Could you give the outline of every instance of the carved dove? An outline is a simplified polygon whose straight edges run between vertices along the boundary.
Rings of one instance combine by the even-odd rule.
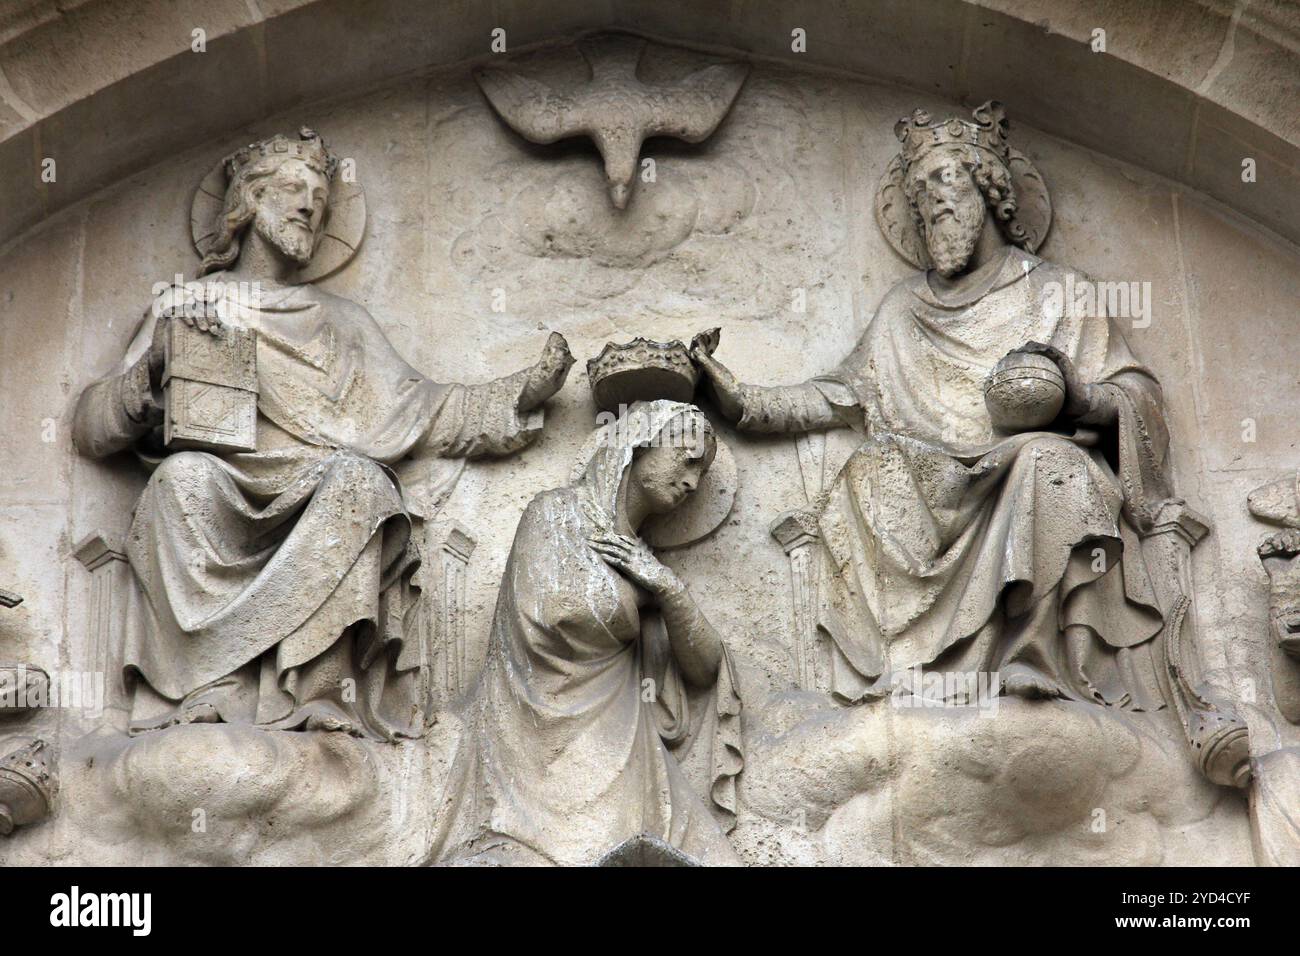
[[[512,71],[485,67],[474,73],[490,104],[512,129],[534,143],[547,144],[575,136],[589,136],[603,157],[610,196],[617,209],[626,208],[644,139],[652,136],[668,136],[696,144],[711,135],[725,117],[748,74],[749,64],[732,63],[709,66],[671,83],[644,83],[636,73],[646,44],[644,40],[629,42],[627,38],[603,37],[579,43],[579,50],[590,68],[590,78],[576,89],[561,91]]]

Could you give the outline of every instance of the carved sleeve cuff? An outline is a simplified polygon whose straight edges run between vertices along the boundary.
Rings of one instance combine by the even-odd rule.
[[[93,458],[100,458],[129,447],[145,436],[162,421],[162,408],[151,387],[147,355],[122,373],[94,383],[85,390],[78,402],[74,418],[73,438],[78,450]]]
[[[454,386],[459,392],[459,424],[454,435],[442,451],[443,456],[469,458],[494,455],[508,455],[525,447],[537,438],[543,427],[544,413],[541,407],[525,413],[518,412],[518,405],[530,371],[525,369],[510,375],[481,385]]]
[[[149,358],[146,354],[130,367],[122,378],[121,385],[122,406],[127,416],[132,422],[146,425],[150,428],[162,423],[163,413],[161,397],[155,393],[152,387],[149,365]]]
[[[832,379],[814,379],[795,386],[764,387],[741,385],[743,412],[737,428],[746,431],[768,433],[802,432],[851,423],[857,404],[856,399],[845,385]]]
[[[1089,392],[1090,409],[1078,419],[1080,424],[1098,426],[1106,426],[1114,423],[1117,419],[1119,406],[1119,386],[1109,383],[1099,383],[1091,385]]]
[[[660,610],[669,633],[688,638],[699,632],[708,625],[686,588],[681,589],[660,598]]]

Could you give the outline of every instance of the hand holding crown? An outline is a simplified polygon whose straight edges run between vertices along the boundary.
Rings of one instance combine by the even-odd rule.
[[[734,422],[739,421],[744,412],[742,393],[743,385],[729,369],[712,356],[719,342],[720,330],[716,328],[693,336],[688,352],[692,359],[708,378],[715,403],[720,413],[728,420]]]

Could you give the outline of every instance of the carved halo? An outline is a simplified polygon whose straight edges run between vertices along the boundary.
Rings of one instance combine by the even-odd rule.
[[[890,245],[907,261],[920,270],[930,268],[932,264],[922,236],[919,231],[911,204],[904,190],[902,159],[896,155],[882,176],[877,190],[875,205],[878,225]],[[1049,193],[1041,174],[1027,156],[1012,148],[1009,155],[1009,166],[1018,205],[1016,220],[1026,231],[1029,240],[1023,246],[1030,252],[1035,252],[1042,244],[1050,227],[1052,212]]]
[[[366,205],[363,189],[357,181],[346,182],[337,174],[331,184],[325,222],[312,260],[293,275],[293,284],[301,284],[319,280],[339,270],[353,258],[362,242],[366,221]],[[222,213],[227,185],[224,161],[219,161],[201,182],[194,196],[191,211],[191,230],[193,242],[200,256],[204,255],[208,244],[216,233],[218,218]]]
[[[669,514],[649,518],[642,527],[640,537],[653,547],[660,550],[683,547],[703,539],[719,527],[731,513],[738,487],[738,469],[730,448],[715,431],[716,451],[712,464],[702,477],[697,488],[682,504]],[[571,482],[580,481],[606,430],[598,429],[582,444],[569,477]]]

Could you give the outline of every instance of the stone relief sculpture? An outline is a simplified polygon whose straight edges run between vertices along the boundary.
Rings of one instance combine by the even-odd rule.
[[[48,743],[38,738],[0,758],[0,836],[9,836],[16,827],[38,822],[50,814],[57,787],[54,771],[48,759]]]
[[[1300,500],[1294,475],[1252,493],[1253,514],[1281,528],[1258,548],[1269,586],[1274,713],[1242,695],[1251,732],[1201,662],[1190,554],[1212,529],[1174,488],[1164,389],[1126,343],[1119,316],[1076,311],[1067,291],[1088,276],[1043,251],[1054,198],[995,101],[951,119],[917,110],[894,126],[899,148],[875,189],[876,226],[914,272],[888,290],[857,344],[840,364],[797,385],[751,384],[735,372],[769,347],[791,363],[789,287],[816,293],[819,315],[845,316],[844,283],[869,274],[838,215],[865,206],[851,176],[865,151],[846,132],[888,134],[846,78],[763,64],[714,64],[622,34],[577,40],[589,76],[566,86],[568,45],[519,53],[525,64],[424,77],[365,101],[387,173],[428,177],[371,206],[385,227],[366,239],[389,271],[361,271],[362,288],[418,265],[427,281],[393,293],[439,307],[422,329],[485,350],[557,323],[592,347],[586,381],[602,427],[561,434],[526,459],[483,468],[461,524],[445,507],[469,461],[512,456],[535,441],[574,361],[564,337],[552,333],[535,365],[480,385],[440,383],[412,367],[363,305],[315,285],[351,262],[366,235],[367,194],[312,129],[248,144],[210,169],[188,210],[200,273],[156,295],[114,372],[79,394],[72,435],[89,482],[147,474],[127,530],[106,508],[78,508],[60,555],[74,570],[66,666],[109,675],[104,713],[0,745],[0,836],[0,847],[87,861],[655,866],[758,864],[1161,863],[1222,851],[1233,862],[1300,864],[1300,747],[1288,745],[1300,720]],[[635,183],[647,137],[706,141],[728,121],[726,141],[662,159],[659,184]],[[503,135],[498,119],[532,144],[587,137],[600,153],[609,205],[587,154],[539,162],[540,151]],[[1096,181],[1059,161],[1058,232]],[[51,677],[33,665],[0,665],[0,688],[47,694]],[[719,328],[688,338],[721,310],[749,323],[721,362]],[[890,706],[908,693],[931,698],[933,675],[951,676],[938,712]],[[473,294],[485,288],[510,304],[477,327]],[[972,675],[995,677],[996,707],[965,707],[980,686]],[[843,467],[826,450],[832,428],[854,445]],[[20,831],[48,817],[46,852]],[[424,203],[420,225],[392,212]],[[420,256],[401,246],[422,227]],[[1210,592],[1211,615],[1231,601]]]
[[[46,739],[34,738],[3,755],[0,759],[0,836],[9,836],[17,827],[38,822],[50,814],[57,787],[57,779]],[[50,699],[50,677],[43,669],[31,664],[0,664],[0,716],[8,719],[29,718]],[[0,607],[13,608],[23,602],[22,595],[0,588]]]
[[[1278,712],[1291,724],[1300,724],[1300,489],[1300,475],[1294,473],[1255,489],[1248,497],[1248,509],[1257,519],[1283,529],[1267,535],[1256,549],[1269,581],[1269,614],[1272,697]],[[1300,746],[1281,746],[1281,735],[1273,734],[1277,744],[1255,755],[1255,780],[1251,795],[1252,827],[1257,859],[1262,863],[1279,866],[1300,866],[1300,817],[1296,809],[1300,802]]]
[[[749,432],[799,433],[844,426],[862,429],[866,439],[800,522],[778,522],[777,532],[793,555],[812,529],[824,543],[830,559],[819,563],[816,627],[826,638],[826,686],[843,702],[879,699],[912,680],[913,668],[948,673],[998,673],[1005,693],[1030,698],[1069,698],[1137,712],[1159,709],[1170,699],[1163,635],[1176,607],[1163,602],[1159,580],[1172,572],[1147,543],[1173,498],[1166,466],[1167,437],[1160,385],[1130,352],[1112,318],[1078,314],[1059,292],[1086,277],[1033,255],[1051,216],[1040,176],[1009,145],[1003,108],[993,101],[975,109],[972,120],[936,121],[920,109],[896,125],[901,152],[886,174],[877,207],[886,235],[905,258],[924,269],[889,291],[855,350],[835,369],[799,385],[766,387],[744,384],[699,343],[693,351],[725,416]],[[1213,772],[1236,784],[1244,765],[1244,727],[1231,723],[1227,757],[1231,770]],[[796,568],[796,587],[809,591]]]
[[[577,45],[591,72],[587,83],[571,90],[557,90],[514,71],[482,68],[475,76],[494,109],[517,133],[534,143],[547,144],[575,136],[589,136],[602,156],[611,201],[616,208],[624,209],[629,201],[644,140],[656,136],[671,137],[695,144],[710,137],[725,117],[750,70],[747,64],[731,63],[708,66],[673,84],[646,83],[638,77],[638,67],[646,45],[643,39],[618,35],[592,37]]]
[[[518,526],[496,605],[488,657],[471,705],[438,823],[434,861],[482,864],[592,863],[630,839],[660,840],[694,860],[713,864],[739,862],[725,835],[735,819],[736,778],[743,768],[740,729],[741,702],[726,645],[700,610],[683,581],[657,559],[637,533],[647,517],[672,511],[692,495],[708,493],[706,478],[716,445],[711,427],[697,407],[665,400],[637,403],[602,430],[580,478],[573,485],[539,494],[528,507]]]
[[[1282,528],[1266,536],[1256,551],[1270,580],[1269,622],[1272,633],[1273,666],[1272,673],[1275,700],[1284,717],[1293,724],[1300,724],[1300,559],[1300,487],[1300,474],[1291,474],[1255,489],[1248,497],[1248,509],[1258,520]]]
[[[688,402],[693,398],[701,375],[685,344],[679,341],[661,343],[638,337],[624,344],[606,343],[598,355],[588,360],[587,369],[593,399],[602,417],[615,416],[637,402],[664,400]],[[716,530],[731,514],[738,486],[738,469],[730,447],[714,433],[712,457],[708,474],[709,494],[693,494],[669,513],[650,516],[638,533],[655,550],[683,547],[698,542]],[[580,481],[602,432],[597,431],[580,451],[571,480]],[[721,332],[715,328],[701,334],[709,349],[716,348]]]
[[[1300,670],[1300,560],[1300,528],[1271,533],[1258,548],[1258,554],[1270,579],[1270,596],[1269,619],[1275,648],[1280,654],[1274,669],[1274,686],[1279,708],[1290,723],[1300,723],[1300,682],[1293,671]]]
[[[204,252],[201,294],[173,287],[158,297],[129,346],[119,372],[87,388],[76,407],[74,440],[81,453],[97,458],[130,448],[153,471],[136,510],[125,548],[137,587],[126,615],[123,666],[132,685],[131,728],[135,732],[195,721],[249,722],[267,728],[336,730],[383,739],[420,734],[422,706],[414,690],[420,649],[411,632],[412,574],[420,558],[411,536],[412,518],[435,514],[466,458],[510,454],[534,440],[542,426],[542,404],[562,385],[572,361],[562,336],[553,335],[537,365],[481,386],[435,384],[400,358],[368,311],[300,280],[329,221],[336,160],[316,132],[304,129],[296,138],[277,136],[237,151],[224,161],[225,201]],[[177,337],[207,336],[210,351],[252,341],[256,379],[240,386],[256,399],[254,449],[209,444],[210,450],[176,450],[163,444],[164,384],[171,382]],[[186,373],[200,382],[215,359]]]

